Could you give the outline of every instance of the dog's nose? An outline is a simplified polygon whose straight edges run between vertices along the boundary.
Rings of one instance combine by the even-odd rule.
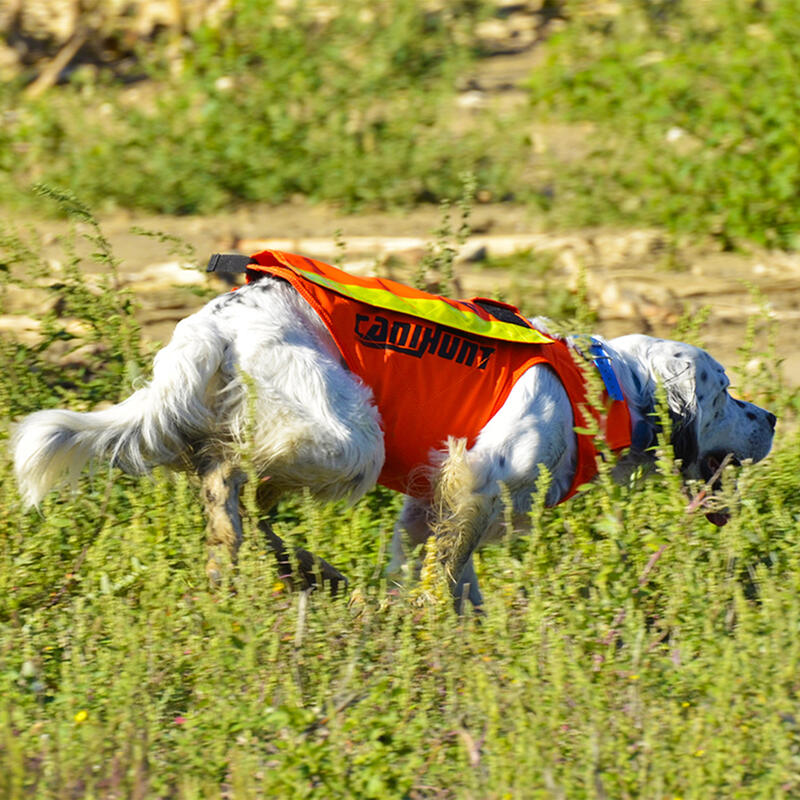
[[[775,415],[769,412],[767,412],[767,419],[772,430],[774,430],[776,425],[777,419]]]

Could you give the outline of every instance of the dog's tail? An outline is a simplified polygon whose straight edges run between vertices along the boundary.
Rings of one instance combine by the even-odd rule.
[[[25,418],[14,430],[11,443],[20,493],[26,505],[38,505],[49,490],[65,474],[74,480],[88,461],[94,458],[110,459],[113,464],[132,474],[142,474],[155,465],[175,463],[200,436],[206,437],[215,430],[213,408],[217,394],[215,377],[225,355],[225,342],[212,326],[206,325],[200,331],[189,318],[178,325],[171,343],[157,354],[151,382],[117,405],[99,411],[81,413],[58,409],[38,411]]]
[[[467,453],[467,440],[448,437],[447,450],[436,454],[435,462],[438,468],[434,488],[434,515],[433,530],[439,541],[439,550],[452,580],[458,580],[464,565],[479,541],[486,519],[486,498],[476,491],[476,477],[469,464]]]

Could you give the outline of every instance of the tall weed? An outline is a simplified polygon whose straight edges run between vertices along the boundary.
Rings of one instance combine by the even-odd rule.
[[[3,797],[320,797],[784,797],[800,791],[800,736],[797,724],[800,590],[798,432],[780,436],[770,460],[724,477],[733,519],[719,531],[692,509],[663,442],[660,473],[623,487],[601,479],[564,506],[544,509],[545,478],[534,499],[529,532],[483,549],[475,564],[488,602],[484,618],[457,617],[427,577],[407,587],[388,585],[381,572],[400,498],[379,488],[353,508],[301,499],[282,503],[274,525],[281,536],[305,540],[349,575],[347,597],[289,594],[251,520],[230,590],[209,589],[204,572],[203,522],[196,489],[187,477],[158,470],[148,479],[132,479],[104,466],[81,478],[78,493],[54,492],[38,512],[21,512],[7,452],[0,453],[0,792]],[[22,394],[6,359],[0,366],[0,394],[6,419],[41,405],[84,407],[96,399],[96,391],[80,383],[65,387],[43,351],[19,347],[15,355],[30,366],[30,397]],[[97,385],[113,400],[123,392],[120,377],[135,336],[124,335],[95,363]],[[92,292],[80,284],[71,288],[89,330],[100,330],[118,298],[110,285]],[[20,261],[36,249],[6,237],[4,262]],[[772,410],[784,417],[792,399],[780,393]],[[103,330],[111,335],[128,329],[129,320]]]
[[[65,257],[55,273],[39,252],[37,243],[27,241],[18,230],[0,227],[0,260],[4,265],[0,289],[11,282],[23,287],[33,284],[44,289],[49,297],[44,304],[48,311],[40,315],[39,341],[31,346],[11,337],[0,340],[0,364],[5,378],[0,384],[0,412],[6,419],[69,399],[89,405],[108,399],[119,400],[126,394],[132,382],[142,374],[144,363],[132,295],[118,285],[118,262],[93,213],[71,193],[41,185],[37,193],[55,202],[64,214],[75,222],[72,234],[65,243]],[[87,259],[95,265],[97,277],[90,282],[85,269]],[[78,240],[89,249],[88,257],[79,253]]]

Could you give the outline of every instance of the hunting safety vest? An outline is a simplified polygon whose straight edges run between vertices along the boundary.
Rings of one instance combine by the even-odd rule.
[[[570,398],[577,440],[577,469],[564,501],[597,474],[595,439],[586,429],[586,379],[567,344],[532,327],[513,306],[479,298],[461,302],[422,291],[387,279],[358,277],[313,259],[269,249],[253,255],[247,265],[248,283],[268,274],[288,281],[315,311],[326,326],[349,369],[371,388],[381,419],[386,458],[378,480],[383,486],[419,497],[430,496],[430,487],[420,468],[430,464],[430,452],[446,446],[448,437],[465,438],[470,448],[485,425],[502,406],[517,380],[534,365],[545,364],[555,371]],[[626,403],[604,395],[605,415],[591,409],[612,451],[631,446],[631,418]]]

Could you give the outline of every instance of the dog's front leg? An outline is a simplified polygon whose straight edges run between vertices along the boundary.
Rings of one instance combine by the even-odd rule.
[[[475,572],[472,555],[470,556],[463,569],[460,580],[454,588],[453,594],[458,611],[463,607],[463,600],[465,596],[468,599],[476,611],[481,611],[483,604],[483,597],[478,585],[477,576]]]
[[[385,570],[385,574],[390,577],[398,576],[407,569],[408,556],[406,545],[413,551],[420,547],[433,535],[434,512],[430,504],[407,495],[400,515],[394,527],[391,545],[392,560]],[[418,560],[413,569],[419,573],[420,564]]]
[[[404,545],[404,537],[409,543],[413,550],[425,543],[434,533],[435,527],[443,537],[460,536],[460,531],[453,530],[452,523],[448,531],[442,530],[447,523],[435,520],[435,511],[428,503],[412,497],[407,497],[401,514],[396,524],[392,540],[392,560],[386,571],[386,575],[393,576],[403,571],[407,562],[407,554]],[[461,569],[460,579],[451,581],[451,590],[459,609],[465,596],[477,610],[483,605],[483,598],[479,588],[471,554]],[[457,565],[452,568],[453,573],[460,568]],[[461,519],[460,525],[466,524],[467,520]],[[450,518],[449,523],[455,522]]]
[[[210,581],[214,584],[220,584],[223,566],[235,563],[243,535],[240,501],[240,490],[247,479],[245,474],[230,462],[224,461],[214,465],[202,474],[202,494],[207,521],[207,536],[208,556],[206,572]]]
[[[496,498],[477,494],[469,499],[468,508],[458,515],[448,518],[437,524],[437,533],[443,551],[445,567],[456,610],[461,613],[465,597],[478,609],[483,602],[473,563],[473,554],[480,544],[488,528],[496,516],[495,510]]]

